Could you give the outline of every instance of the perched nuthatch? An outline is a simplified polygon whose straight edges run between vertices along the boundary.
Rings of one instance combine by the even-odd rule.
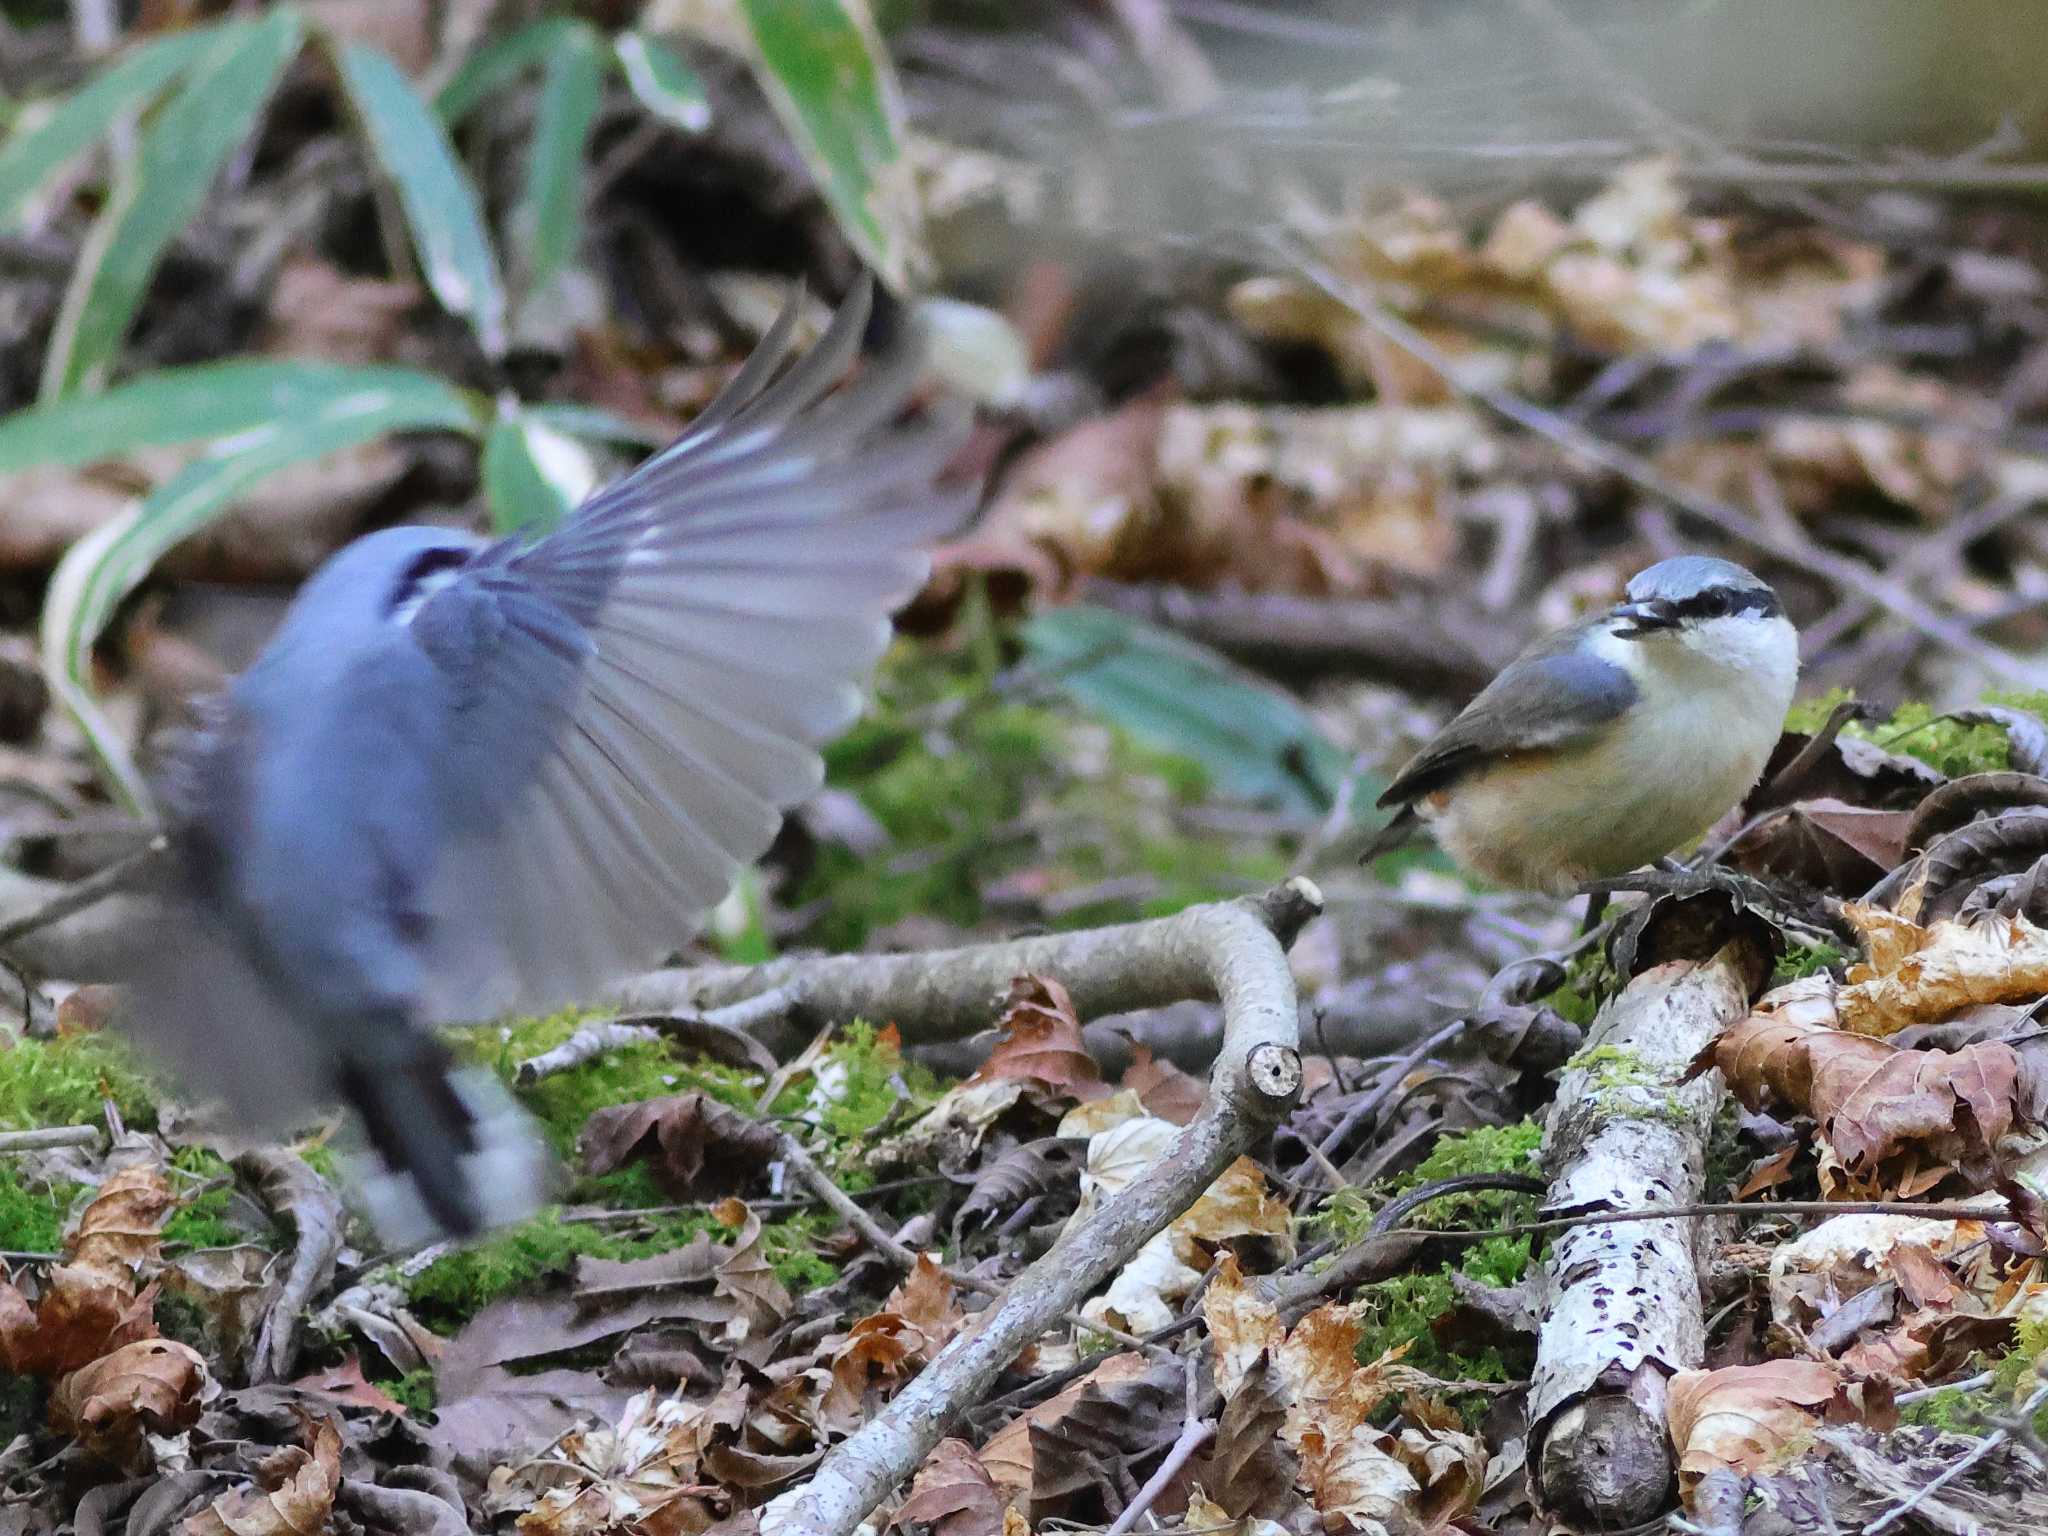
[[[1797,635],[1774,591],[1753,573],[1723,559],[1687,555],[1654,564],[1629,582],[1624,600],[1606,612],[1533,642],[1401,770],[1378,804],[1402,809],[1375,842],[1375,853],[1399,841],[1419,816],[1458,865],[1500,885],[1566,894],[1592,879],[1624,873],[1691,843],[1738,802],[1756,780],[1780,734],[1799,671]]]
[[[307,582],[261,657],[235,682],[171,775],[176,889],[137,986],[139,1028],[193,1088],[224,1101],[241,1131],[276,1132],[337,1101],[355,1110],[369,1151],[361,1166],[370,1213],[394,1243],[469,1232],[524,1216],[546,1196],[545,1164],[527,1120],[487,1073],[459,1071],[431,1025],[555,1008],[674,953],[823,776],[818,748],[852,721],[898,608],[925,580],[925,543],[960,523],[971,493],[934,487],[965,423],[952,414],[899,423],[921,356],[906,345],[830,398],[826,393],[855,354],[870,307],[863,285],[810,353],[784,371],[797,307],[787,310],[731,384],[674,444],[587,501],[547,537],[489,542],[455,530],[411,526],[370,534],[339,552]]]

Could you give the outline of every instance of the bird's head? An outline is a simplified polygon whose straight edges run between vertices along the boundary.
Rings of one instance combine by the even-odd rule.
[[[1729,561],[1703,556],[1680,556],[1648,567],[1629,582],[1624,600],[1610,610],[1605,627],[1614,638],[1640,650],[1644,661],[1654,657],[1683,665],[1707,665],[1771,677],[1789,676],[1797,670],[1797,636],[1775,591],[1754,573]]]

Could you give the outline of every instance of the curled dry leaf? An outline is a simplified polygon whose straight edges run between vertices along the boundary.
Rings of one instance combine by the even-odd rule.
[[[869,1417],[878,1399],[890,1396],[934,1358],[966,1321],[951,1283],[932,1254],[920,1254],[910,1275],[888,1296],[881,1310],[855,1322],[845,1335],[832,1344],[829,1365],[831,1383],[817,1409],[820,1422],[837,1432],[850,1433]]]
[[[1204,1298],[1218,1386],[1227,1400],[1246,1390],[1275,1399],[1283,1409],[1278,1436],[1299,1458],[1298,1484],[1327,1522],[1339,1518],[1357,1529],[1444,1528],[1476,1509],[1486,1466],[1485,1446],[1434,1405],[1411,1396],[1396,1431],[1378,1428],[1370,1420],[1389,1396],[1425,1381],[1390,1355],[1365,1366],[1356,1361],[1361,1328],[1352,1309],[1331,1305],[1316,1309],[1290,1332],[1283,1328],[1274,1309],[1248,1285],[1233,1257],[1224,1256]]]
[[[222,1495],[183,1523],[184,1536],[298,1536],[327,1528],[340,1480],[341,1434],[332,1417],[306,1422],[307,1447],[285,1447],[265,1459],[257,1470],[255,1485]]]
[[[780,1141],[771,1129],[701,1093],[691,1092],[601,1108],[591,1114],[579,1139],[583,1171],[593,1175],[609,1172],[634,1159],[645,1160],[662,1189],[676,1200],[711,1199],[740,1192],[760,1182],[780,1151]]]
[[[51,1423],[59,1432],[73,1435],[87,1452],[127,1470],[140,1471],[151,1465],[145,1436],[171,1436],[191,1426],[199,1416],[208,1379],[204,1358],[188,1346],[169,1340],[151,1338],[127,1344],[65,1376],[53,1391],[50,1407]]]
[[[159,1257],[163,1222],[178,1203],[160,1166],[152,1162],[127,1166],[109,1175],[81,1216],[67,1246],[73,1263],[111,1274],[130,1273]]]
[[[1268,1238],[1291,1252],[1291,1215],[1285,1203],[1270,1196],[1263,1172],[1254,1161],[1239,1157],[1179,1218],[1149,1240],[1112,1281],[1105,1293],[1083,1305],[1084,1318],[1142,1332],[1157,1329],[1172,1321],[1174,1303],[1191,1293],[1207,1268],[1210,1255],[1225,1242],[1248,1237]],[[1124,1188],[1158,1160],[1169,1155],[1180,1129],[1150,1115],[1137,1115],[1090,1136],[1080,1203],[1071,1221],[1080,1222],[1099,1202]],[[1087,1115],[1098,1106],[1086,1106],[1075,1115]],[[1061,1129],[1070,1129],[1074,1116]]]
[[[2021,1065],[2016,1051],[2001,1042],[1981,1042],[1956,1051],[1908,1050],[1833,1026],[1845,991],[1823,975],[1792,982],[1766,996],[1751,1015],[1726,1030],[1695,1065],[1695,1072],[1710,1064],[1721,1069],[1734,1095],[1751,1111],[1789,1108],[1812,1115],[1830,1147],[1851,1173],[1866,1178],[1896,1178],[1909,1171],[1937,1163],[1958,1166],[1984,1179],[1991,1150],[2026,1114],[2020,1099]]]
[[[895,1526],[928,1526],[936,1536],[999,1536],[1004,1526],[1005,1500],[971,1445],[950,1437],[939,1442],[917,1473],[909,1493],[892,1518]]]
[[[1680,1453],[1680,1488],[1689,1503],[1693,1488],[1707,1472],[1723,1467],[1745,1476],[1780,1463],[1809,1444],[1827,1408],[1843,1394],[1844,1379],[1836,1368],[1815,1362],[1785,1360],[1706,1371],[1681,1371],[1671,1379],[1667,1412],[1673,1441]]]
[[[987,1059],[968,1082],[985,1083],[1007,1080],[1023,1083],[1026,1097],[1052,1110],[1109,1095],[1110,1089],[1101,1077],[1099,1067],[1083,1043],[1081,1026],[1067,990],[1053,978],[1024,974],[1012,980],[1004,1012],[997,1022],[998,1037]]]
[[[1151,1367],[1146,1357],[1132,1350],[1106,1356],[1088,1375],[1012,1420],[980,1447],[980,1460],[1007,1504],[1027,1496],[1034,1483],[1036,1457],[1032,1429],[1049,1427],[1066,1417],[1090,1389],[1144,1376]]]
[[[514,1467],[498,1467],[491,1475],[486,1507],[499,1514],[521,1511],[516,1527],[525,1536],[594,1536],[608,1532],[676,1533],[706,1529],[713,1518],[699,1497],[716,1491],[698,1482],[698,1465],[711,1427],[711,1409],[672,1397],[659,1399],[650,1388],[631,1398],[615,1426],[603,1424],[569,1431],[557,1440],[547,1455]]]
[[[2014,1002],[2030,1003],[2048,991],[2048,932],[2021,916],[1986,915],[1970,922],[1938,921],[1925,928],[1903,916],[1854,902],[1843,909],[1865,944],[1868,963],[1852,967],[1835,1003],[1841,1027],[1881,1036],[1911,1025],[1938,1022],[1969,1006]]]
[[[68,1262],[53,1266],[44,1276],[42,1292],[33,1304],[10,1282],[0,1281],[0,1365],[17,1374],[55,1377],[78,1369],[112,1350],[157,1335],[153,1312],[156,1286],[139,1287],[136,1271],[157,1262],[163,1221],[177,1203],[158,1164],[148,1162],[120,1168],[107,1177],[64,1243]]]

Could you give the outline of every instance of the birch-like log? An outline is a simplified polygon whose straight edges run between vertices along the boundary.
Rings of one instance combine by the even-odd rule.
[[[1665,1508],[1675,1467],[1666,1430],[1666,1383],[1673,1372],[1700,1366],[1705,1340],[1702,1301],[1703,1220],[1588,1225],[1563,1231],[1549,1249],[1539,1291],[1543,1319],[1528,1405],[1536,1485],[1546,1506],[1568,1518],[1607,1528],[1635,1525]],[[1694,1204],[1703,1198],[1705,1149],[1723,1090],[1718,1072],[1682,1084],[1680,1079],[1699,1050],[1748,1011],[1749,993],[1742,956],[1733,944],[1705,963],[1672,962],[1636,976],[1594,1021],[1583,1050],[1563,1075],[1545,1134],[1544,1165],[1551,1180],[1545,1207],[1552,1212],[1618,1211]]]
[[[1069,1231],[870,1422],[829,1454],[810,1481],[780,1495],[761,1512],[763,1536],[850,1536],[891,1491],[913,1473],[961,1410],[980,1399],[1011,1360],[1124,1265],[1146,1241],[1184,1211],[1240,1153],[1294,1105],[1301,1087],[1297,1000],[1284,949],[1304,920],[1321,909],[1321,896],[1310,882],[1298,878],[1262,896],[1192,908],[1172,918],[933,956],[859,957],[861,967],[827,971],[838,1010],[902,1022],[905,1005],[921,1007],[929,1028],[946,1016],[936,1003],[943,989],[975,1006],[1023,969],[1061,980],[1083,1010],[1083,999],[1105,999],[1112,1009],[1192,995],[1213,995],[1223,1006],[1225,1030],[1203,1109],[1155,1164]],[[901,960],[926,962],[924,975],[899,967]],[[762,985],[787,985],[792,977],[780,975]]]

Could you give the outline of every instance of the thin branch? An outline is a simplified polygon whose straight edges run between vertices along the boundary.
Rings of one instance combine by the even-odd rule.
[[[1709,1202],[1663,1207],[1648,1207],[1619,1211],[1595,1211],[1481,1229],[1389,1228],[1383,1235],[1393,1237],[1469,1240],[1473,1241],[1611,1224],[1730,1215],[1743,1216],[1782,1215],[1829,1217],[1844,1215],[1900,1215],[1936,1220],[1970,1220],[1996,1223],[2017,1222],[2020,1218],[2008,1209],[1966,1202],[1872,1201]]]
[[[145,845],[85,878],[65,886],[59,893],[33,910],[0,924],[0,949],[18,940],[90,907],[117,891],[132,884],[139,869],[164,853],[168,846],[167,840],[159,835]]]

